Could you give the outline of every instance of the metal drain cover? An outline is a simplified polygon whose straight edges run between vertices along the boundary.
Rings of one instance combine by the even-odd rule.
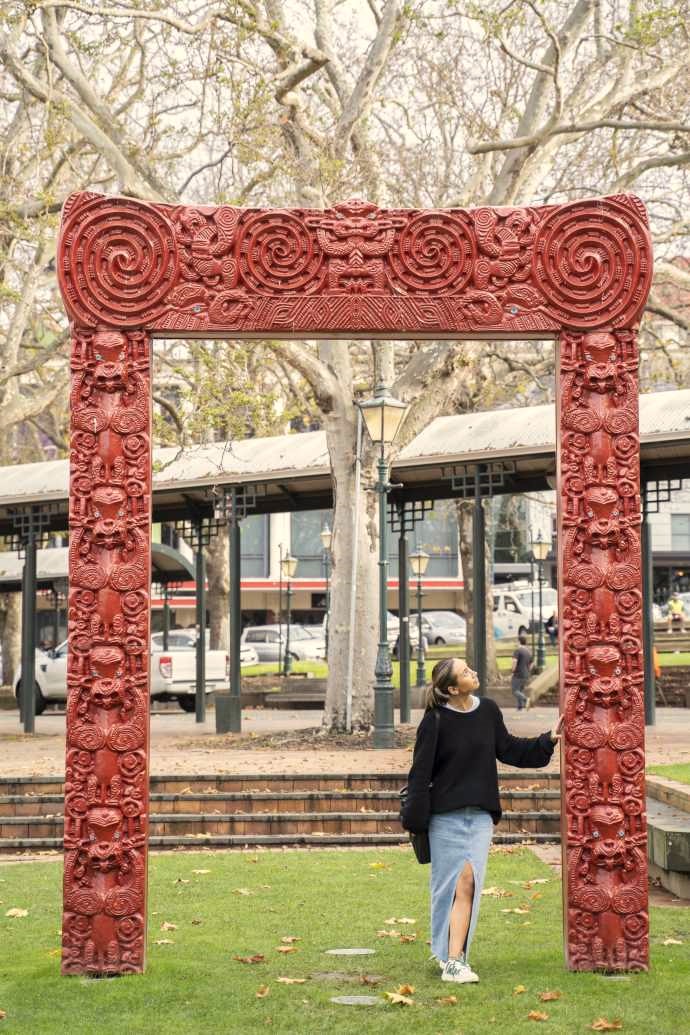
[[[330,1002],[341,1005],[368,1006],[380,1005],[382,1001],[379,997],[364,995],[362,996],[350,995],[331,997]]]

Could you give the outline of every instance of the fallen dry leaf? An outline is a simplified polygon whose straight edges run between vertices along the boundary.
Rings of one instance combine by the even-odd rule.
[[[497,886],[491,886],[491,887],[483,889],[481,893],[484,896],[494,897],[498,898],[513,897],[513,893]]]
[[[414,1005],[414,1000],[409,997],[396,993],[386,991],[385,996],[391,1004],[403,1005],[408,1006]]]
[[[178,878],[173,882],[176,884],[189,884],[190,880],[188,879]]]
[[[622,1020],[617,1018],[610,1021],[603,1017],[594,1020],[590,1026],[590,1030],[599,1031],[615,1031],[624,1029]]]
[[[23,918],[28,916],[28,910],[19,908],[10,908],[5,914],[6,917],[11,918]]]
[[[400,943],[411,943],[416,941],[416,934],[413,933],[408,935],[404,934],[400,934]]]
[[[513,991],[513,995],[519,995],[525,993],[527,990],[526,986],[522,985],[523,984],[519,984],[514,987]]]
[[[369,864],[369,868],[377,870],[391,869],[390,864],[378,861]]]
[[[211,872],[211,870],[209,869],[193,869],[191,873],[199,875],[202,874],[207,874]]]
[[[254,894],[252,890],[245,888],[234,888],[233,892],[242,896],[250,896]]]
[[[539,994],[538,998],[543,1002],[554,1001],[560,999],[562,995],[561,991],[554,990],[556,991],[546,991]]]
[[[177,924],[165,921],[160,925],[160,930],[164,931],[168,931],[177,930]]]
[[[276,947],[276,951],[284,954],[291,953],[297,951],[297,947],[293,945],[289,945],[287,946],[280,946]]]
[[[0,1010],[0,1021],[5,1019],[7,1015],[5,1010]]]
[[[400,937],[400,932],[396,930],[392,929],[382,929],[377,932],[377,937]]]
[[[285,936],[281,938],[281,942],[287,944],[291,944],[300,940],[299,936]]]
[[[375,986],[379,984],[381,979],[380,978],[376,978],[366,974],[362,974],[360,977],[360,984],[368,986]]]
[[[439,998],[436,1000],[439,1004],[444,1005],[453,1005],[457,1004],[458,1000],[456,996],[453,995],[449,995],[444,997]]]
[[[414,986],[407,984],[402,984],[396,990],[397,994],[402,995],[413,995],[415,990]]]
[[[265,998],[269,995],[270,987],[266,985],[261,985],[256,992],[256,998],[261,998],[259,999]]]
[[[527,908],[516,907],[514,908],[504,908],[500,911],[503,913],[509,914],[526,915],[531,911]]]
[[[671,938],[669,937],[662,942],[663,946],[676,945],[682,945],[684,941],[677,939]]]
[[[161,946],[173,945],[175,944],[172,940],[168,939],[159,939],[154,942],[154,944]]]
[[[203,921],[201,919],[195,918],[191,920],[191,924],[195,926],[197,926],[202,925]]]
[[[292,985],[293,984],[302,984],[306,982],[306,978],[282,977],[278,977],[277,980],[280,983]]]
[[[254,964],[261,963],[265,962],[265,955],[257,953],[251,956],[241,956],[237,955],[233,956],[233,959],[246,964]]]
[[[528,1013],[528,1019],[535,1021],[543,1022],[548,1020],[549,1014],[541,1011],[533,1010]]]
[[[417,923],[416,919],[407,917],[399,917],[396,922],[402,925],[411,925]]]

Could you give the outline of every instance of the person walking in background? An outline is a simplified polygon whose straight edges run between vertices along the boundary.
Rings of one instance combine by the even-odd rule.
[[[553,646],[557,643],[558,629],[558,622],[555,613],[552,613],[545,623],[545,630],[549,637],[550,645]]]
[[[478,918],[481,893],[493,831],[501,816],[496,760],[522,769],[547,766],[562,732],[562,714],[553,729],[531,738],[514,737],[506,728],[500,708],[492,699],[475,695],[480,680],[461,658],[447,658],[435,664],[426,697],[426,709],[417,731],[412,766],[409,773],[407,798],[400,817],[404,829],[417,833],[428,831],[431,861],[431,953],[442,969],[442,981],[473,984],[479,980],[467,961]]]
[[[518,711],[529,707],[529,699],[524,692],[528,681],[533,660],[531,652],[527,646],[527,636],[524,632],[518,635],[518,645],[513,654],[511,676],[511,689],[516,701]]]
[[[684,631],[684,625],[685,613],[684,604],[677,592],[673,592],[668,604],[668,611],[667,622],[669,635],[673,632],[674,628],[679,630],[682,634]]]

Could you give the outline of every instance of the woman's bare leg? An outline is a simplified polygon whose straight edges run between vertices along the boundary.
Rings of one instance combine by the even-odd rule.
[[[449,958],[459,958],[463,952],[469,928],[474,895],[474,875],[471,864],[467,862],[458,878],[455,891],[455,895],[451,910],[449,928]]]

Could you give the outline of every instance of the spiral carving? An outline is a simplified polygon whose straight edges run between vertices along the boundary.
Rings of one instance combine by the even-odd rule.
[[[245,222],[241,230],[239,241],[240,263],[244,279],[259,293],[290,292],[300,292],[318,286],[318,277],[323,257],[316,240],[303,221],[291,212],[278,210],[256,214]]]
[[[631,206],[607,199],[578,202],[556,208],[540,223],[535,238],[532,267],[534,279],[546,297],[548,308],[563,325],[590,328],[605,324],[621,326],[634,322],[644,303],[651,283],[652,257],[647,230],[640,216]]]
[[[425,212],[409,222],[399,234],[396,249],[391,253],[390,260],[395,276],[411,291],[417,293],[435,293],[459,291],[466,286],[473,273],[477,254],[477,247],[473,231],[468,222],[455,215],[450,215],[446,212]]]
[[[158,207],[127,199],[98,198],[71,211],[63,224],[61,261],[59,271],[62,292],[75,318],[86,327],[105,322],[120,328],[146,325],[165,308],[164,298],[176,283],[178,272],[178,255],[173,227]]]

